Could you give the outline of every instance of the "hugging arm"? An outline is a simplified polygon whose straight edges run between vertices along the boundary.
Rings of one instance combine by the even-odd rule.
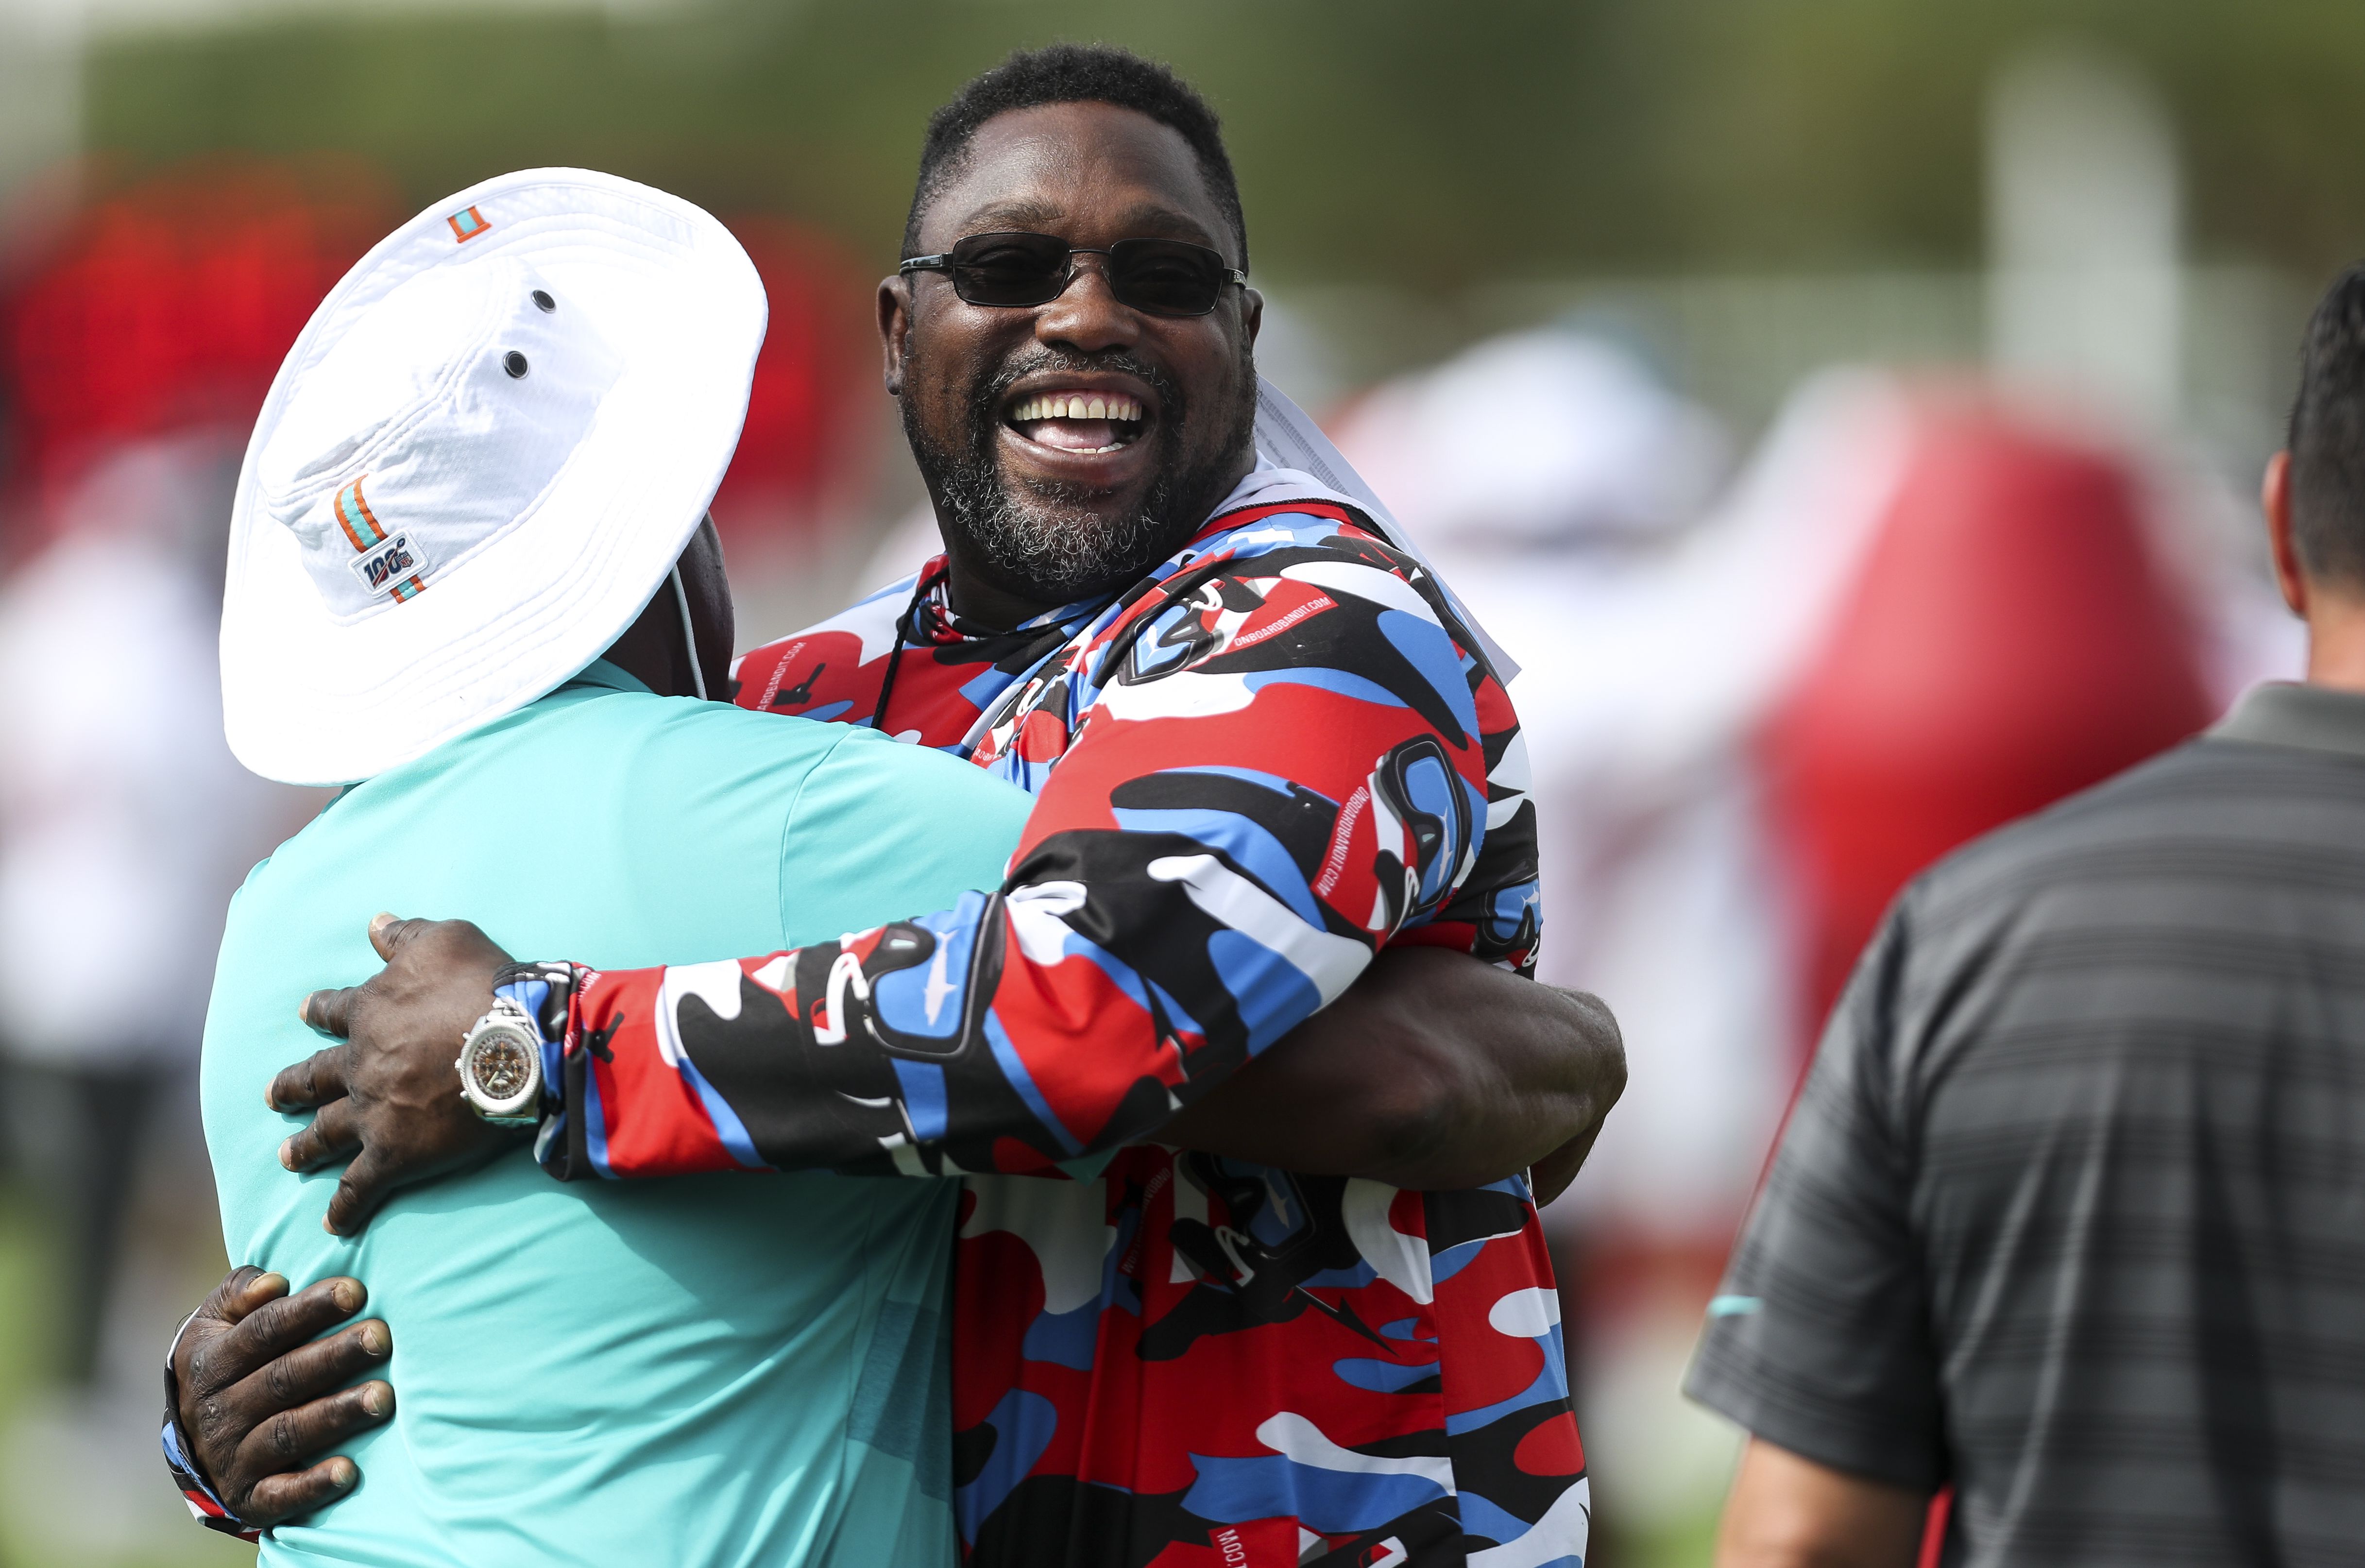
[[[1061,735],[1001,890],[867,932],[734,962],[603,973],[566,965],[564,1136],[544,1135],[543,1162],[569,1179],[763,1168],[873,1174],[1048,1173],[1064,1161],[1144,1139],[1345,993],[1382,951],[1427,945],[1524,968],[1536,931],[1532,819],[1513,714],[1490,675],[1469,659],[1416,566],[1377,543],[1340,535],[1207,563],[1141,597],[1085,656],[1082,687],[1037,678],[990,721],[977,756],[990,762]]]
[[[1104,691],[1039,794],[1004,889],[941,912],[794,950],[725,963],[605,973],[578,965],[537,966],[552,998],[536,1009],[556,1049],[538,1157],[562,1178],[657,1176],[709,1170],[824,1168],[874,1174],[1051,1173],[1059,1161],[1148,1137],[1343,995],[1381,955],[1420,945],[1515,969],[1529,963],[1536,936],[1533,824],[1513,716],[1490,675],[1470,662],[1411,565],[1374,543],[1344,539],[1278,549],[1149,598],[1096,666]],[[400,923],[387,928],[389,969],[361,988],[314,999],[313,1022],[353,1031],[352,1043],[283,1076],[273,1095],[281,1107],[353,1103],[289,1142],[297,1169],[358,1153],[331,1208],[331,1228],[349,1233],[386,1190],[454,1166],[467,1132],[450,1065],[465,1022],[485,1007],[505,955],[465,923]],[[1452,1112],[1533,1084],[1523,1072],[1464,1078],[1451,1053],[1425,1062],[1469,1094],[1396,1110],[1434,1156],[1445,1126],[1490,1132],[1485,1116]],[[1490,1139],[1501,1174],[1581,1137],[1604,1097],[1561,1138]],[[1386,1170],[1431,1183],[1471,1167],[1418,1163],[1391,1137],[1371,1145]],[[383,1085],[424,1075],[443,1087],[424,1096]],[[1491,1036],[1484,1010],[1456,1033]]]
[[[1385,948],[1338,1000],[1292,1031],[1237,1075],[1145,1136],[1163,1142],[1315,1174],[1351,1174],[1423,1190],[1480,1185],[1529,1169],[1539,1204],[1552,1201],[1575,1173],[1626,1079],[1620,1032],[1608,1009],[1595,997],[1540,984],[1447,948]],[[354,1042],[330,1048],[280,1074],[269,1093],[280,1108],[321,1107],[321,1114],[286,1141],[283,1159],[299,1170],[369,1150],[349,1165],[328,1215],[332,1229],[354,1230],[389,1190],[469,1165],[517,1138],[489,1130],[463,1107],[450,1058],[459,1019],[490,1003],[490,978],[509,958],[469,922],[380,919],[370,934],[388,968],[363,986],[308,998],[307,1018],[338,1034],[370,1019],[396,1042],[366,1049]]]
[[[1475,1186],[1530,1169],[1540,1204],[1565,1187],[1625,1082],[1617,1024],[1594,997],[1544,986],[1452,951],[1412,947],[1384,951],[1347,993],[1152,1135],[1160,1141],[1314,1174],[1358,1175],[1408,1188]],[[393,1393],[382,1381],[341,1390],[340,1383],[382,1363],[392,1343],[383,1322],[360,1323],[326,1340],[313,1337],[359,1309],[364,1292],[353,1280],[326,1280],[286,1298],[286,1282],[241,1268],[210,1296],[174,1347],[176,1439],[191,1470],[192,1507],[206,1507],[193,1478],[247,1527],[263,1527],[335,1501],[358,1479],[351,1461],[311,1456],[385,1417]],[[498,952],[472,926],[452,921],[439,935],[421,923],[401,923],[409,935],[435,937],[405,959],[406,943],[380,941],[398,964],[445,963]]]
[[[1540,984],[1448,950],[1405,946],[1384,951],[1348,991],[1202,1100],[1182,1111],[1151,1136],[1161,1142],[1314,1175],[1360,1175],[1401,1187],[1434,1190],[1476,1187],[1530,1170],[1538,1204],[1549,1203],[1572,1179],[1626,1080],[1620,1032],[1608,1009],[1593,996]]]

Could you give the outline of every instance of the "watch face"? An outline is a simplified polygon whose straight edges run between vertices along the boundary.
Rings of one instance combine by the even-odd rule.
[[[509,1030],[489,1031],[476,1041],[469,1055],[469,1073],[474,1088],[483,1100],[498,1103],[510,1102],[525,1092],[532,1080],[538,1054],[516,1033]]]

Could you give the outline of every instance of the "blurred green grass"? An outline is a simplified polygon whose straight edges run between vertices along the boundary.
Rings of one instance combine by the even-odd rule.
[[[44,1396],[53,1327],[52,1298],[43,1283],[55,1271],[58,1245],[29,1189],[20,1181],[0,1179],[0,1441],[11,1438],[18,1423]],[[188,1522],[181,1537],[143,1540],[123,1555],[82,1547],[62,1556],[58,1531],[39,1517],[39,1509],[75,1507],[73,1497],[28,1497],[21,1478],[0,1476],[0,1564],[20,1568],[70,1562],[81,1568],[228,1568],[254,1562],[255,1550]],[[196,1273],[201,1268],[219,1277],[219,1247],[208,1238],[185,1260],[175,1257],[174,1276],[189,1275],[192,1293],[204,1289]],[[171,1484],[152,1447],[143,1457],[150,1468],[130,1482],[165,1492]],[[103,1506],[107,1492],[95,1488],[89,1506]]]

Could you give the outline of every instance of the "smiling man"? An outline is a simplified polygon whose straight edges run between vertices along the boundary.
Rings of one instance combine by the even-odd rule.
[[[543,1089],[537,1152],[561,1178],[644,1178],[735,1169],[970,1176],[955,1278],[955,1461],[959,1525],[974,1562],[1574,1564],[1585,1549],[1588,1493],[1562,1360],[1555,1294],[1526,1182],[1426,1193],[1335,1172],[1318,1121],[1194,1128],[1211,1091],[1356,982],[1384,948],[1436,947],[1524,974],[1537,941],[1533,823],[1515,715],[1481,643],[1435,580],[1348,497],[1259,457],[1245,218],[1212,113],[1171,73],[1115,50],[1063,46],[1019,55],[969,84],[930,124],[901,267],[879,295],[886,372],[947,543],[917,577],[739,663],[741,705],[867,726],[962,757],[1036,796],[1001,890],[840,939],[715,965],[601,971],[555,955],[519,967],[465,924],[420,924],[376,981],[312,1000],[312,1019],[353,1040],[282,1075],[276,1103],[323,1107],[287,1154],[299,1166],[353,1155],[329,1220],[350,1232],[392,1186],[461,1160],[485,1138],[453,1091],[453,1041],[502,983],[547,982],[535,1022],[561,1070]],[[1581,1067],[1599,1109],[1614,1097],[1615,1050]],[[1106,1158],[1097,1181],[1057,1180],[1060,1162]],[[1400,1088],[1417,1108],[1433,1085],[1409,1071]]]

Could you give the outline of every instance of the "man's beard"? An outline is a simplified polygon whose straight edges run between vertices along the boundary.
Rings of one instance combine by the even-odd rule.
[[[1236,454],[1253,441],[1254,400],[1244,397],[1231,429],[1207,461],[1185,465],[1179,452],[1188,408],[1180,387],[1165,374],[1123,353],[1088,356],[1043,352],[1013,362],[970,396],[965,452],[949,451],[919,426],[910,398],[901,409],[906,435],[949,543],[998,588],[1036,603],[1057,607],[1114,592],[1136,581],[1194,534],[1227,487]],[[1143,439],[1155,442],[1153,479],[1138,505],[1111,518],[1089,509],[1094,493],[1062,484],[1026,480],[1023,500],[1004,482],[996,456],[1007,390],[1022,376],[1047,370],[1120,372],[1138,377],[1156,392],[1160,418]]]

